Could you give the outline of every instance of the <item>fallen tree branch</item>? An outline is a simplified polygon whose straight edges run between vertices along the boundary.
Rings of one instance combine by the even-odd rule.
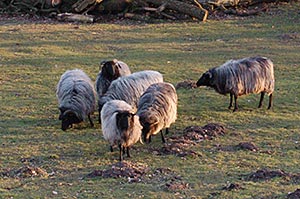
[[[93,23],[94,21],[94,16],[90,15],[85,15],[69,13],[62,13],[57,15],[57,19],[60,21],[75,22],[76,22]]]
[[[203,21],[203,20],[205,16],[205,12],[202,12],[204,11],[198,9],[197,7],[190,4],[185,3],[181,1],[175,0],[145,0],[145,2],[153,4],[157,6],[159,6],[163,4],[166,4],[166,8],[172,10],[185,14],[198,19],[199,20]]]
[[[202,7],[202,5],[197,1],[199,0],[194,0],[194,1],[203,12],[205,13],[203,19],[202,20],[204,23],[207,19],[208,15],[208,11]]]
[[[225,10],[224,13],[229,14],[230,14],[243,17],[248,16],[256,15],[262,12],[267,10],[267,7],[266,6],[260,9],[245,11],[244,12],[236,10],[230,9]]]

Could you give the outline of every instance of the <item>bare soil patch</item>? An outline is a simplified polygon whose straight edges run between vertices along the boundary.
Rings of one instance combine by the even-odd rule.
[[[27,166],[23,166],[23,167],[16,169],[12,169],[5,171],[1,172],[0,175],[1,176],[5,177],[18,178],[38,177],[48,177],[49,175],[45,170],[39,167]]]
[[[226,131],[226,129],[223,125],[214,123],[210,123],[202,127],[198,126],[192,126],[186,127],[183,131],[183,135],[179,135],[173,136],[170,137],[165,145],[160,149],[151,149],[153,154],[162,155],[175,155],[179,157],[183,157],[188,156],[196,157],[201,156],[200,154],[195,151],[189,149],[189,147],[195,145],[204,140],[208,139],[210,140],[217,136],[224,135]]]
[[[243,150],[247,150],[255,152],[259,151],[259,148],[252,142],[242,142],[238,144],[237,147],[238,148]]]
[[[186,89],[190,89],[197,88],[196,82],[191,80],[187,80],[180,82],[176,84],[175,89],[176,87],[176,90],[181,88]]]
[[[243,189],[241,185],[237,183],[231,183],[226,186],[221,189],[223,190],[229,191]]]
[[[110,165],[108,169],[100,170],[95,170],[86,176],[86,177],[91,178],[95,177],[112,178],[124,178],[128,180],[128,182],[140,182],[147,172],[149,172],[149,168],[146,164],[136,163],[128,161],[122,161],[117,163]]]

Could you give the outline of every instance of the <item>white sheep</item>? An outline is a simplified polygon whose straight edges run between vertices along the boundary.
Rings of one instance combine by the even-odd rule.
[[[151,84],[159,82],[163,82],[163,76],[159,72],[150,70],[145,70],[147,71],[143,71],[137,72],[127,76],[120,77],[112,82],[107,91],[98,101],[99,115],[101,114],[101,110],[104,104],[109,101],[112,100],[122,100],[126,102],[134,108],[138,107],[137,106],[138,101],[140,97],[144,92]],[[99,122],[101,123],[100,119]]]
[[[127,103],[123,101],[119,100],[112,100],[104,104],[101,112],[102,130],[103,135],[104,139],[110,143],[110,148],[113,152],[113,146],[115,145],[119,146],[120,154],[119,158],[122,162],[122,151],[124,154],[125,148],[127,151],[127,156],[130,157],[129,148],[138,141],[140,140],[142,127],[140,124],[138,116],[134,114],[134,109]]]
[[[148,87],[148,88],[141,97],[138,103],[138,108],[137,115],[139,116],[141,125],[143,126],[142,133],[145,142],[148,143],[151,141],[151,135],[154,135],[161,131],[162,142],[165,143],[165,140],[163,134],[162,129],[166,128],[166,134],[168,133],[168,129],[172,123],[174,123],[177,117],[177,105],[178,99],[175,88],[172,84],[163,82],[164,83],[155,83]]]
[[[75,123],[80,123],[88,117],[88,118],[92,127],[94,125],[90,117],[90,115],[94,113],[96,102],[96,93],[93,84],[91,80],[82,70],[78,69],[69,70],[64,73],[61,77],[57,85],[56,90],[56,95],[58,100],[60,113],[59,120],[62,120],[62,125],[61,129],[65,131],[66,129],[70,127]]]

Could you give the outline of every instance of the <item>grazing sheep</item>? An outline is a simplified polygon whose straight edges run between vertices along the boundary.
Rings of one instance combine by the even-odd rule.
[[[120,162],[122,159],[122,151],[124,152],[127,148],[127,156],[130,157],[129,150],[130,146],[131,146],[140,140],[142,127],[140,124],[138,116],[134,114],[134,109],[130,105],[123,101],[119,100],[112,100],[104,104],[101,114],[102,128],[103,135],[105,140],[107,140],[110,144],[111,152],[114,145],[118,145],[120,150]]]
[[[169,83],[155,83],[148,87],[148,88],[141,97],[138,103],[138,109],[137,114],[140,118],[140,122],[143,127],[142,131],[142,135],[145,142],[149,143],[151,140],[151,135],[154,135],[161,131],[162,140],[165,144],[165,140],[163,134],[162,129],[166,128],[166,134],[168,133],[168,129],[172,123],[174,123],[177,117],[177,102],[178,98],[175,89],[173,85]]]
[[[92,81],[82,70],[76,69],[74,70],[69,70],[64,73],[61,77],[57,85],[56,94],[58,100],[60,113],[59,120],[62,120],[62,125],[61,129],[64,131],[75,123],[79,123],[86,119],[87,116],[89,120],[92,127],[93,123],[90,117],[93,113],[95,109],[96,97],[96,93]]]
[[[228,93],[230,94],[230,101],[229,110],[232,106],[232,101],[233,95],[235,102],[234,111],[238,110],[237,98],[242,95],[246,95],[250,93],[261,93],[261,96],[258,108],[262,107],[262,101],[266,92],[269,96],[269,102],[268,109],[270,109],[272,105],[272,97],[274,89],[275,80],[274,75],[273,64],[271,60],[267,58],[258,56],[256,57],[252,57],[236,60],[230,60],[221,66],[210,69],[201,76],[201,77],[197,82],[197,86],[206,86],[214,88],[216,92],[225,95]]]
[[[103,94],[105,94],[112,81],[122,76],[130,75],[131,73],[130,69],[129,68],[125,62],[119,61],[116,59],[115,59],[111,61],[104,61],[100,63],[101,70],[98,74],[97,76],[95,85],[98,96],[99,99]]]
[[[142,71],[134,73],[130,75],[121,77],[113,81],[108,89],[108,90],[103,96],[99,98],[98,103],[99,111],[99,115],[101,114],[101,110],[104,104],[109,101],[112,100],[122,100],[126,102],[134,108],[138,107],[137,106],[137,103],[140,97],[144,92],[151,84],[159,82],[163,82],[163,75],[156,71],[146,70],[147,71]],[[99,122],[101,123],[101,118],[99,118]]]

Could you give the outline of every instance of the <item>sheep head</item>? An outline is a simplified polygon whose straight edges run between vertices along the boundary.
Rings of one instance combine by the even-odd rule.
[[[208,70],[210,71],[205,72],[196,83],[197,87],[202,86],[212,86],[213,76],[213,74],[211,70]]]
[[[104,77],[105,77],[109,80],[112,81],[116,79],[120,76],[119,69],[120,67],[117,59],[115,59],[111,61],[103,61],[100,63],[101,69],[101,71]]]
[[[131,129],[134,125],[134,116],[136,115],[128,111],[121,111],[123,112],[119,112],[116,116],[116,120],[117,126],[120,132],[121,132],[121,136],[123,140],[128,140],[130,136],[130,127]]]
[[[71,110],[65,110],[62,108],[60,108],[61,114],[60,112],[59,119],[60,120],[62,120],[62,125],[61,129],[64,131],[71,127],[73,125],[71,124],[80,123],[82,120],[78,117],[77,113]]]
[[[145,117],[142,114],[139,118],[141,124],[143,128],[142,129],[142,134],[143,140],[145,143],[149,143],[151,135],[154,135],[158,133],[160,129],[159,130],[160,126],[158,118],[152,115],[153,116],[149,116],[149,115]]]

